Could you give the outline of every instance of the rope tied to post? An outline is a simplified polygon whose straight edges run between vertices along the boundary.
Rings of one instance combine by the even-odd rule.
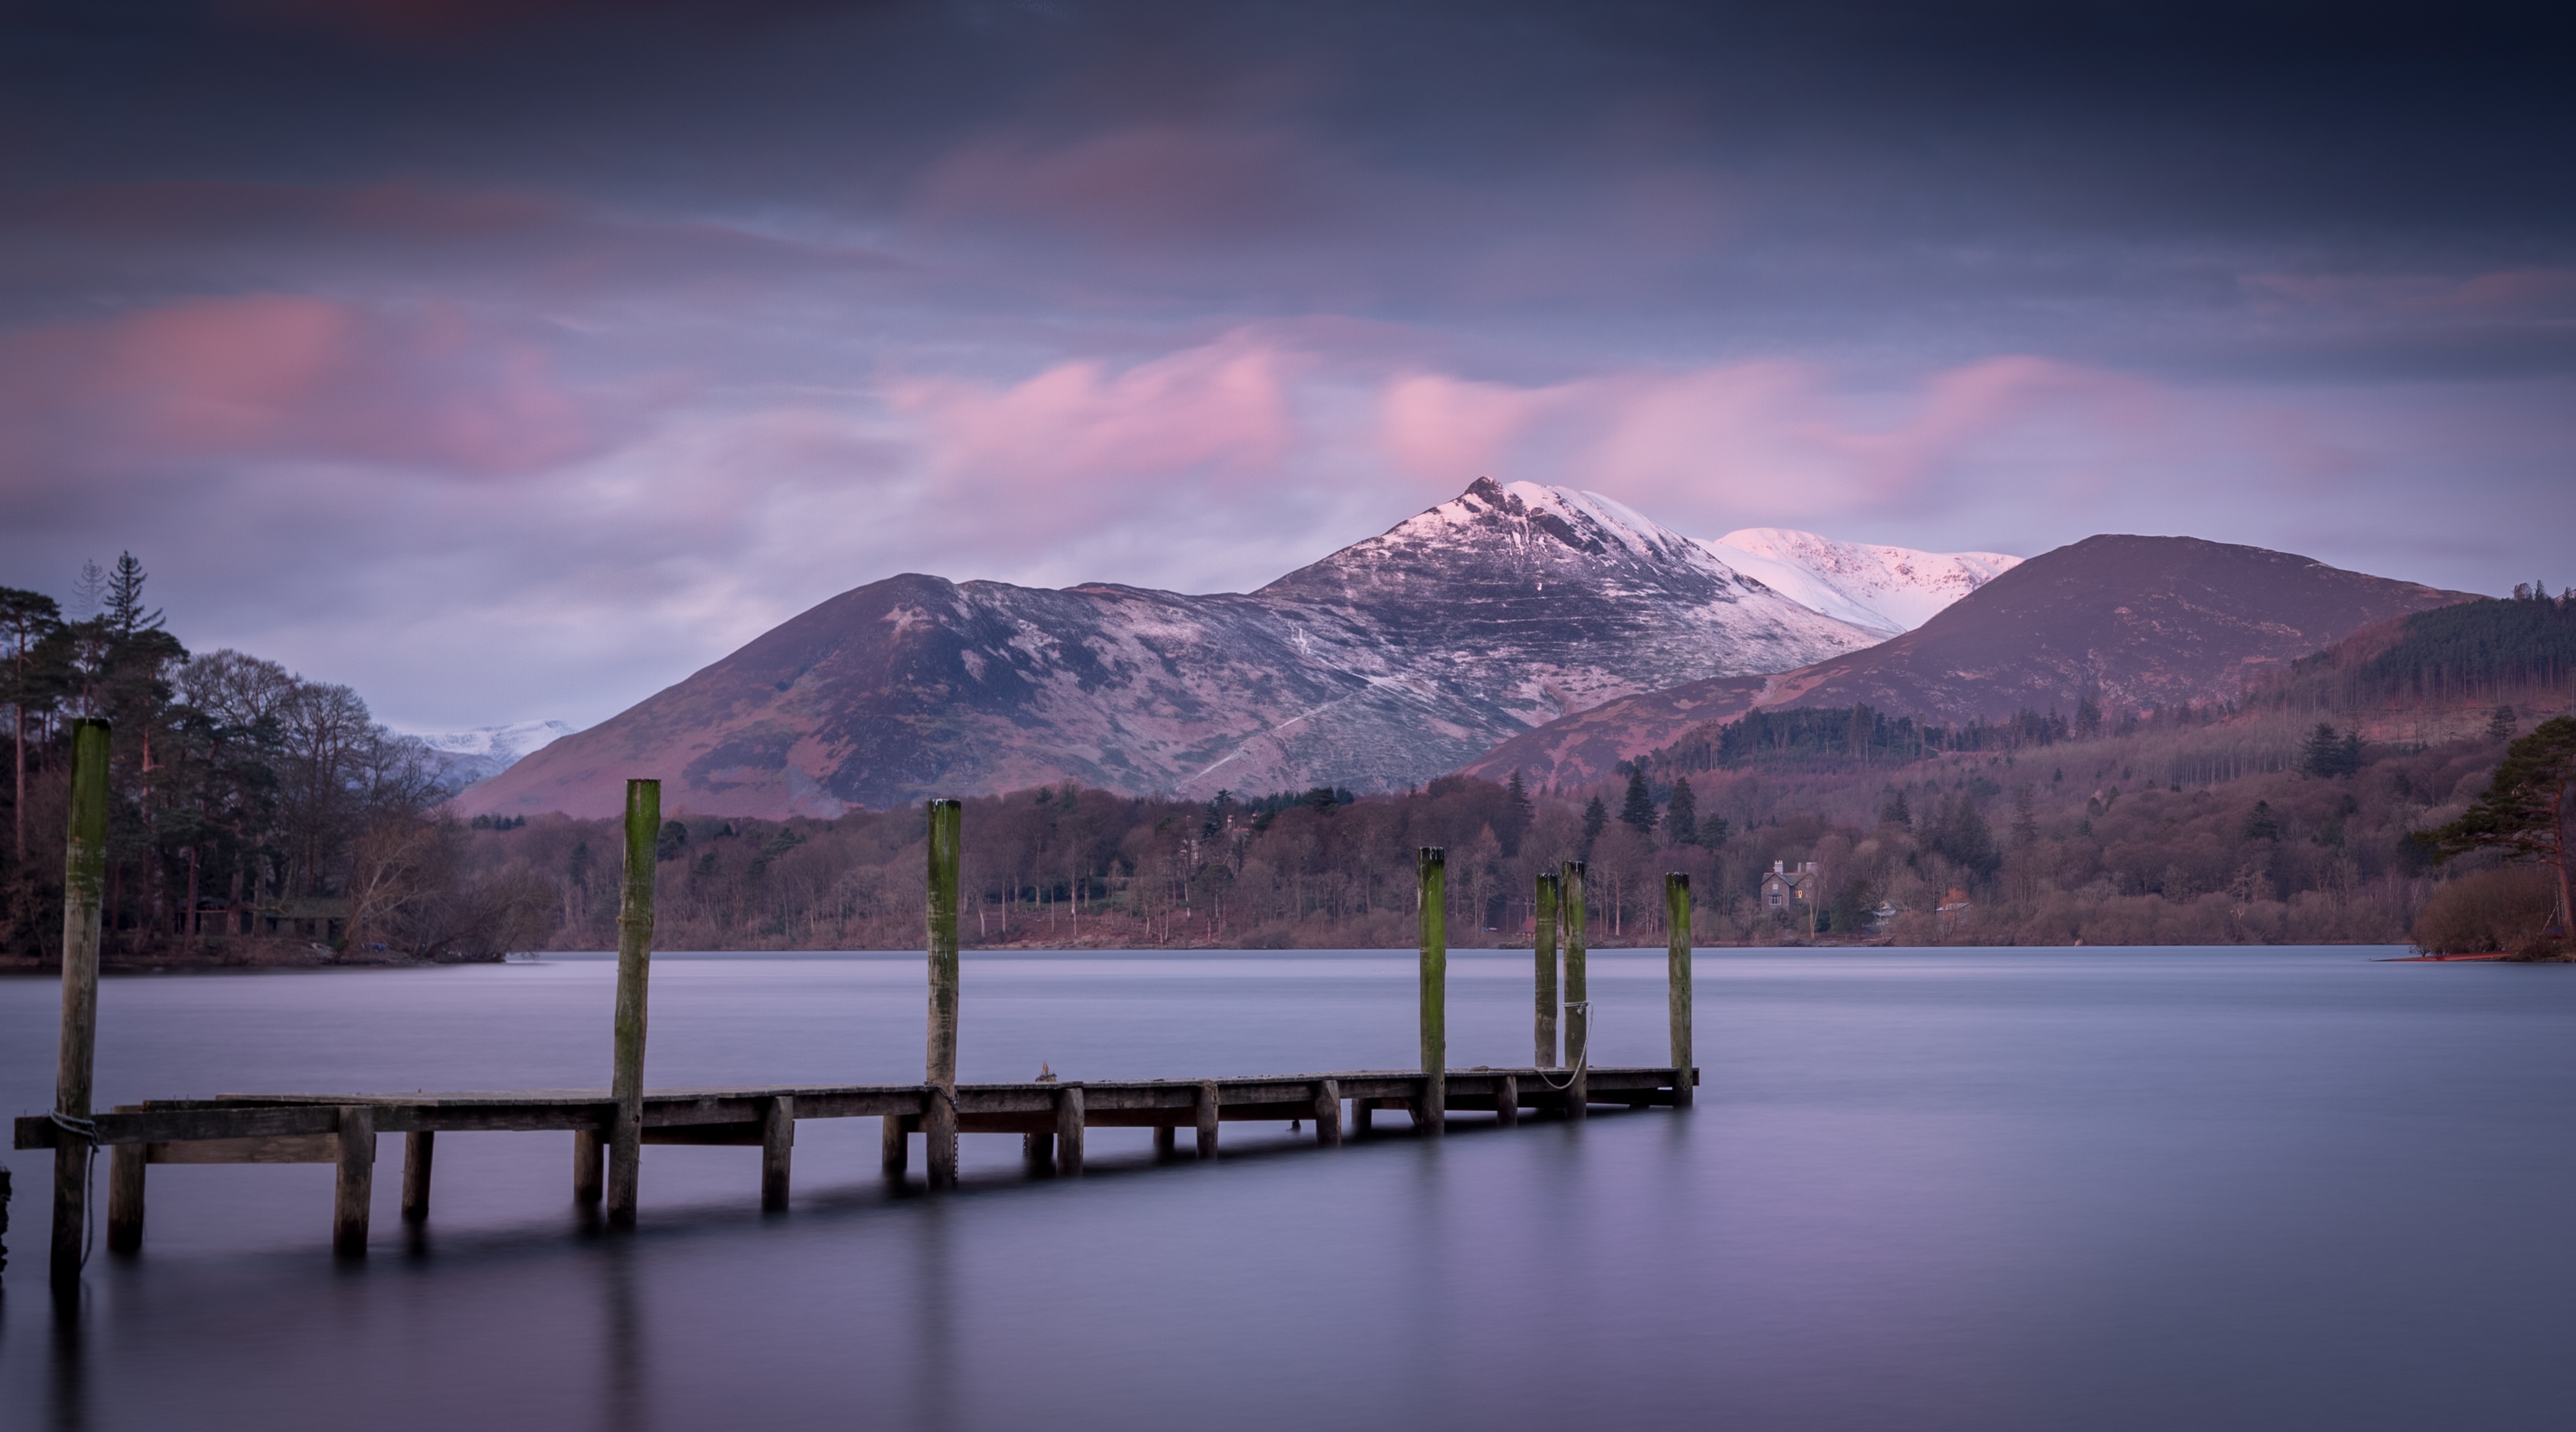
[[[1589,1046],[1587,1038],[1582,1049],[1577,1054],[1575,1063],[1566,1073],[1565,1081],[1560,1083],[1550,1077],[1545,1069],[1535,1070],[1537,1077],[1544,1086],[1555,1092],[1564,1092],[1571,1089],[1575,1081],[1588,1070]],[[1581,1011],[1588,1023],[1589,1001],[1569,1001],[1563,1006],[1568,1015]]]
[[[82,1251],[79,1266],[84,1271],[93,1249],[96,1222],[95,1209],[95,1161],[98,1149],[97,1128],[94,1121],[54,1111],[47,1116],[55,1128],[76,1138],[87,1148],[83,1171],[82,1228]]]

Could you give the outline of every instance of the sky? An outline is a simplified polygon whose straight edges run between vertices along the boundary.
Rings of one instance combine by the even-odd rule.
[[[1598,490],[1694,536],[1772,525],[1910,547],[2035,554],[2097,532],[2187,533],[2476,592],[2576,579],[2576,45],[2543,6],[1996,3],[814,3],[650,0],[0,0],[0,582],[72,599],[80,563],[134,552],[184,642],[252,651],[362,692],[382,720],[418,730],[611,715],[828,596],[894,574],[1244,591],[1454,495],[1480,474]]]

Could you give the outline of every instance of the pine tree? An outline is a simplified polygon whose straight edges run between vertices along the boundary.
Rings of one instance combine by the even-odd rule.
[[[2011,831],[2013,846],[2024,849],[2037,843],[2039,832],[2031,786],[2026,783],[2017,787],[2015,794],[2015,812]]]
[[[2509,703],[2495,708],[2486,729],[2486,737],[2491,740],[2509,740],[2513,735],[2517,724],[2515,710]]]
[[[1644,836],[1651,836],[1656,823],[1657,813],[1651,789],[1641,766],[1632,766],[1619,820]]]
[[[2281,833],[2280,825],[2266,800],[2258,800],[2244,823],[2240,833],[2244,840],[2279,840]]]
[[[2303,774],[2322,779],[2351,775],[2359,770],[2361,763],[2360,741],[2357,730],[2347,735],[2339,735],[2329,723],[2320,723],[2302,740],[2300,769]]]
[[[1703,848],[1714,850],[1723,848],[1731,837],[1731,824],[1724,816],[1712,813],[1702,821],[1699,832],[1699,843]]]
[[[1585,862],[1589,861],[1598,838],[1608,823],[1607,807],[1597,792],[1587,806],[1583,822],[1581,848],[1578,860]]]
[[[1895,825],[1910,830],[1914,824],[1907,798],[1902,790],[1894,790],[1890,801],[1883,806],[1879,814],[1882,823]]]
[[[2480,849],[2501,849],[2511,858],[2532,858],[2555,869],[2559,891],[2558,928],[2565,930],[2576,895],[2571,889],[2567,828],[2569,794],[2576,786],[2576,717],[2560,716],[2539,723],[2531,733],[2512,743],[2488,788],[2458,820],[2432,830],[2415,832],[2411,839],[2431,853],[2437,864]]]
[[[1534,820],[1534,804],[1526,792],[1520,768],[1515,767],[1511,773],[1506,790],[1505,828],[1497,832],[1503,852],[1507,857],[1517,855],[1522,840]]]
[[[141,632],[160,630],[164,621],[163,612],[156,610],[144,612],[143,592],[147,576],[139,561],[127,550],[122,553],[107,581],[106,596],[108,625],[119,641],[129,640]]]
[[[1671,844],[1684,847],[1698,844],[1699,832],[1694,793],[1686,776],[1677,777],[1665,811],[1664,824]]]

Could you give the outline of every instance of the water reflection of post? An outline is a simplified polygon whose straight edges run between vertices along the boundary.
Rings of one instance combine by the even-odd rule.
[[[935,1200],[920,1208],[917,1227],[920,1257],[915,1304],[921,1312],[916,1324],[921,1333],[915,1361],[918,1374],[915,1423],[937,1432],[960,1426],[957,1392],[958,1372],[955,1363],[955,1292],[948,1223],[954,1212],[946,1202]]]
[[[649,1410],[651,1403],[644,1385],[645,1360],[640,1310],[636,1293],[633,1244],[613,1239],[600,1252],[606,1260],[604,1271],[603,1343],[605,1358],[601,1427],[607,1432],[632,1432],[650,1425]]]
[[[78,1297],[56,1300],[52,1337],[52,1361],[49,1392],[50,1425],[58,1432],[77,1432],[90,1424],[87,1414],[83,1310]]]

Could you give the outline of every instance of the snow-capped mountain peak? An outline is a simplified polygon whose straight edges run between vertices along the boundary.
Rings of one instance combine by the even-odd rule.
[[[1941,610],[2021,562],[2020,558],[1992,552],[1934,553],[1883,545],[1845,542],[1802,531],[1754,527],[1731,532],[1710,546],[1717,557],[1792,599],[1828,615],[1893,635],[1917,628]]]
[[[416,733],[416,737],[429,749],[441,783],[454,790],[501,773],[521,759],[578,729],[565,722],[545,719],[438,733]]]

